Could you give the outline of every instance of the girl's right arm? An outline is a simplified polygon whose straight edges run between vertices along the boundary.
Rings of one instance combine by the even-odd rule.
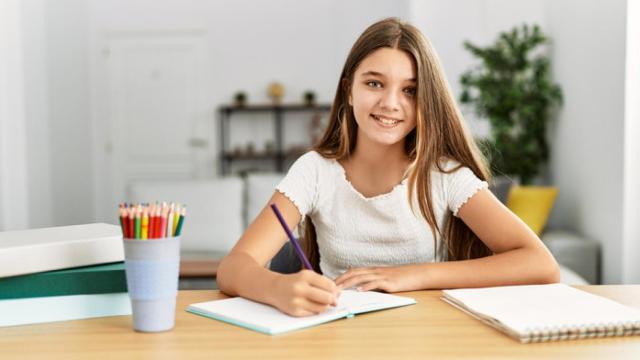
[[[287,197],[276,191],[268,203],[245,232],[227,256],[220,263],[217,274],[217,282],[221,291],[231,296],[240,296],[263,303],[269,304],[292,316],[304,316],[316,314],[322,312],[330,305],[336,305],[339,294],[339,290],[333,281],[311,270],[303,270],[294,274],[282,274],[270,271],[265,266],[288,240],[284,231],[268,204],[275,203],[280,210],[286,222],[293,229],[300,223],[301,216],[297,208]]]

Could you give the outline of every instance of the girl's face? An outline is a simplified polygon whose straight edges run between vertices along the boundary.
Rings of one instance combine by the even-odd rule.
[[[368,55],[359,65],[356,69],[349,99],[349,103],[353,108],[356,121],[358,125],[358,143],[364,137],[374,143],[382,145],[392,145],[402,141],[416,126],[416,70],[411,55],[401,50],[389,48],[381,48]]]

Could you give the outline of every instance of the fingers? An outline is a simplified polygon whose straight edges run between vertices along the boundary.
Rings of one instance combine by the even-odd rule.
[[[337,297],[334,293],[330,292],[314,287],[309,287],[306,291],[305,297],[309,300],[322,305],[330,305],[337,306]]]
[[[294,316],[306,316],[318,314],[323,312],[331,305],[336,306],[340,290],[333,281],[321,275],[309,270],[303,270],[295,274],[282,276],[282,281],[279,283],[282,287],[280,291],[276,290],[279,299],[276,304],[279,309],[288,314]]]
[[[382,280],[377,280],[373,281],[362,284],[358,287],[358,291],[364,291],[377,290],[388,291],[386,282]]]
[[[305,316],[310,316],[319,314],[323,312],[328,308],[328,304],[321,304],[301,298],[299,298],[294,300],[290,307],[284,310],[284,312],[292,316],[300,317]]]
[[[342,283],[349,278],[359,275],[376,272],[377,268],[357,268],[353,269],[350,269],[345,272],[339,276],[334,280],[336,284],[338,284]]]
[[[325,293],[330,294],[330,299],[326,301],[326,296],[322,295],[318,295],[318,291],[313,293],[318,297],[313,300],[322,304],[329,304],[334,306],[338,306],[338,299],[340,296],[340,289],[334,282],[327,278],[313,271],[309,270],[302,270],[299,274],[309,285]]]
[[[375,281],[381,280],[380,275],[376,274],[364,274],[358,275],[345,279],[339,286],[341,288],[349,288],[356,287],[357,290],[361,291],[363,290],[362,285],[363,284]]]
[[[349,270],[337,278],[336,278],[335,282],[340,289],[350,288],[355,286],[374,281],[379,280],[383,277],[375,268],[362,268],[360,269],[353,269]],[[357,290],[362,290],[360,286]]]
[[[341,289],[337,286],[335,282],[319,274],[309,270],[302,270],[300,273],[307,282],[312,286],[319,289],[332,294],[337,299],[339,295]]]

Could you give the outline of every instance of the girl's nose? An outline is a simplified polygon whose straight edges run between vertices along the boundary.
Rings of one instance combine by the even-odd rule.
[[[382,93],[382,96],[380,100],[380,106],[383,110],[392,111],[397,111],[400,107],[399,102],[399,98],[396,90],[392,89],[388,89]]]

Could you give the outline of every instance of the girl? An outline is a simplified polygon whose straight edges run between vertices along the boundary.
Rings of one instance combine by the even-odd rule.
[[[278,186],[269,203],[275,203],[292,229],[302,222],[305,231],[304,248],[316,271],[304,270],[294,274],[278,274],[264,267],[288,239],[269,205],[265,207],[220,265],[217,277],[220,290],[231,296],[237,295],[272,305],[293,316],[304,316],[322,312],[330,305],[335,305],[341,289],[355,287],[359,290],[380,290],[389,292],[462,287],[480,287],[517,284],[559,282],[559,268],[553,257],[535,234],[487,190],[489,174],[482,157],[467,130],[449,89],[435,52],[418,29],[393,17],[373,24],[359,37],[349,54],[341,75],[326,132],[315,148],[298,159]]]

